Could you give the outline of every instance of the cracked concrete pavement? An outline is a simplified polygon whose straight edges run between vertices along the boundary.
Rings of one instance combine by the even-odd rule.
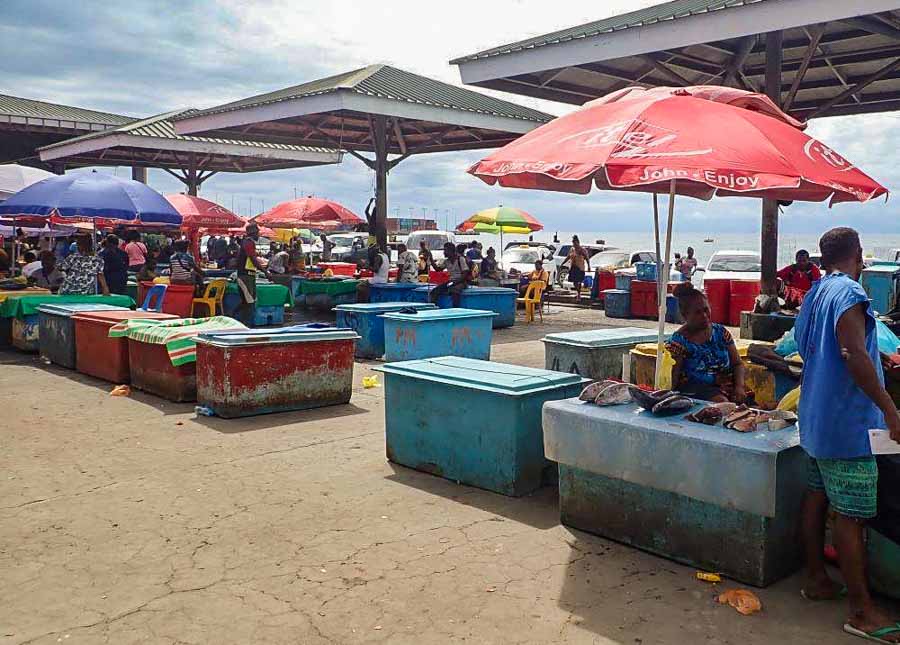
[[[811,604],[800,600],[798,576],[759,592],[765,610],[748,618],[712,601],[716,588],[695,580],[692,569],[559,525],[555,490],[547,488],[527,498],[511,499],[389,464],[384,457],[382,390],[360,387],[374,363],[356,363],[354,399],[346,406],[236,420],[194,417],[192,405],[174,404],[139,392],[128,398],[109,397],[110,384],[41,363],[35,356],[0,351],[0,408],[10,412],[2,436],[0,506],[0,642],[5,643],[413,643],[791,643],[857,642],[840,631],[845,608],[841,603]],[[535,341],[548,331],[591,328],[607,323],[600,312],[555,307],[544,323],[497,331],[493,349],[494,360],[543,367],[543,345]],[[461,401],[459,423],[483,423],[481,419]]]

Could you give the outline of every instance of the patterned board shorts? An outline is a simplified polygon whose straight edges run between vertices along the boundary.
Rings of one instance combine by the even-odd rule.
[[[877,515],[877,493],[878,471],[875,458],[870,456],[852,459],[816,459],[809,456],[807,484],[810,489],[824,491],[833,509],[844,516],[860,519],[871,519]]]

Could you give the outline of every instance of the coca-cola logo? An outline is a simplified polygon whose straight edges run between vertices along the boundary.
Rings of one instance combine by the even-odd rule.
[[[804,145],[804,152],[807,157],[814,162],[819,163],[823,162],[841,172],[845,172],[855,168],[852,164],[835,151],[818,140],[811,139]]]
[[[712,148],[688,150],[671,150],[678,137],[677,133],[639,119],[632,119],[579,132],[562,138],[560,143],[572,141],[576,147],[584,149],[613,147],[610,158],[636,159],[642,158],[683,157],[704,155],[712,152]]]

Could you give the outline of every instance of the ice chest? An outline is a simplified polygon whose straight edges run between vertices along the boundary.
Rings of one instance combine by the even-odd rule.
[[[356,344],[355,357],[368,359],[379,358],[385,354],[385,343],[384,320],[381,316],[386,313],[398,312],[404,309],[412,309],[421,310],[436,309],[435,305],[428,303],[396,302],[380,302],[376,303],[363,303],[339,305],[335,307],[337,327],[353,329],[360,337]]]
[[[603,291],[605,313],[608,318],[619,318],[626,319],[631,317],[631,294],[629,290],[615,289],[609,289]]]
[[[284,305],[268,305],[264,306],[257,306],[254,311],[254,326],[260,326],[281,325],[284,321]]]
[[[145,311],[115,311],[83,312],[73,315],[76,349],[76,369],[81,373],[115,383],[121,384],[130,382],[130,366],[127,339],[122,337],[110,338],[109,331],[112,326],[125,320],[134,319],[146,319],[169,320],[177,318],[175,315]]]
[[[196,397],[196,362],[190,362],[175,367],[164,344],[148,343],[127,338],[129,358],[130,382],[136,388],[175,402],[195,401]]]
[[[492,323],[494,328],[505,328],[513,326],[515,322],[517,292],[513,289],[497,287],[468,287],[460,293],[460,307],[470,309],[492,311],[496,313]]]
[[[457,308],[424,310],[414,314],[400,313],[384,313],[385,359],[390,362],[412,360],[442,356],[456,356],[485,360],[489,359],[492,334],[492,319],[497,315],[492,312]]]
[[[411,302],[413,297],[413,290],[422,286],[419,282],[413,283],[383,283],[371,284],[370,289],[370,303],[384,303]]]
[[[57,365],[71,369],[76,369],[76,344],[75,323],[72,316],[79,313],[102,311],[130,311],[126,308],[112,305],[89,303],[73,303],[57,305],[50,304],[38,306],[39,347],[41,357]]]
[[[434,284],[428,284],[430,285],[420,286],[412,291],[411,301],[424,303],[431,302],[430,298],[431,290],[440,285]],[[452,308],[453,306],[452,298],[448,293],[446,293],[439,297],[437,304],[438,307],[442,309]]]
[[[451,356],[387,364],[375,369],[385,373],[386,456],[393,462],[465,484],[512,496],[528,494],[541,486],[548,463],[544,455],[542,440],[541,407],[545,402],[577,395],[586,381],[575,375]],[[460,418],[460,409],[477,410],[480,421]]]
[[[561,523],[610,538],[700,569],[719,572],[744,583],[763,587],[793,573],[802,564],[801,547],[796,537],[796,524],[806,484],[807,458],[799,444],[799,434],[795,426],[781,431],[744,433],[685,421],[681,415],[659,419],[633,405],[599,407],[575,399],[550,402],[542,409],[546,458],[558,462]]]
[[[39,349],[39,317],[38,313],[33,313],[20,316],[12,319],[12,326],[11,330],[12,344],[15,348],[25,352],[37,352]]]
[[[358,337],[354,331],[347,329],[320,329],[298,326],[272,330],[253,330],[202,334],[197,337],[196,385],[198,404],[211,408],[220,417],[231,418],[344,404],[350,401],[353,382],[354,345]]]
[[[549,334],[542,339],[545,350],[545,367],[549,370],[573,373],[596,381],[609,378],[622,379],[623,357],[640,343],[652,342],[656,340],[657,334],[651,330],[639,328],[623,327],[574,332]]]
[[[860,282],[872,302],[872,307],[877,313],[886,315],[897,306],[897,295],[900,290],[900,267],[893,265],[874,265],[863,270]]]

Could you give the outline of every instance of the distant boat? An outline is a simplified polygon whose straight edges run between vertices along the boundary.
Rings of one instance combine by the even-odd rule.
[[[716,241],[712,238],[706,238],[704,241],[704,243],[712,243]]]

